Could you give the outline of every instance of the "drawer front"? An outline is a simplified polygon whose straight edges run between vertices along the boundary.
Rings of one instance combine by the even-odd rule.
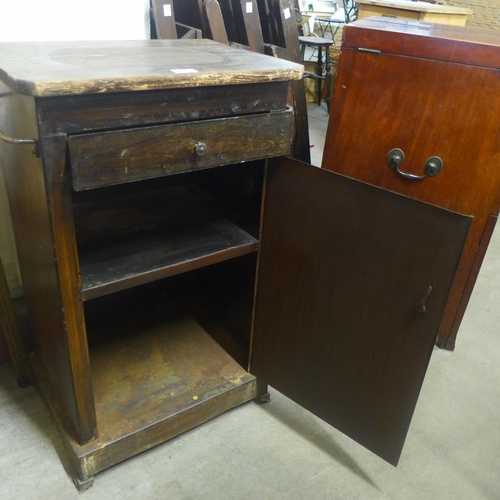
[[[78,191],[109,185],[128,182],[234,163],[288,154],[290,148],[293,110],[286,110],[271,113],[156,126],[125,130],[70,136],[68,140],[69,144],[74,189]]]

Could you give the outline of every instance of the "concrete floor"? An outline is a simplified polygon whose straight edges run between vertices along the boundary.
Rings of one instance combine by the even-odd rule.
[[[435,349],[399,465],[395,469],[275,391],[271,403],[262,405],[251,402],[218,417],[202,426],[97,475],[94,486],[83,494],[86,500],[134,499],[205,500],[269,499],[304,500],[336,499],[451,500],[500,499],[500,260],[500,228],[494,235],[458,337],[457,348],[453,353]],[[30,500],[75,499],[80,498],[67,473],[68,458],[37,388],[18,389],[9,365],[2,365],[0,371],[0,500]],[[313,162],[319,165],[327,117],[324,107],[310,105]]]

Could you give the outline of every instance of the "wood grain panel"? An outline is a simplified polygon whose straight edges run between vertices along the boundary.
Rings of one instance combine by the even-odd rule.
[[[288,159],[270,161],[265,207],[251,372],[383,458],[393,464],[397,464],[430,357],[443,311],[470,223],[469,218]],[[426,314],[420,315],[416,307],[430,285],[433,289],[426,303]]]

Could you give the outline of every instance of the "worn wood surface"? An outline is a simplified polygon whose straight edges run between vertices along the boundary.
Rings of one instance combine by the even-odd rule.
[[[470,224],[470,218],[379,189],[330,172],[284,158],[270,161],[268,176],[261,251],[251,372],[383,458],[393,464],[397,464],[434,344],[443,311]],[[427,301],[425,314],[419,314],[417,306],[430,285],[433,289]]]
[[[183,123],[76,136],[69,137],[69,146],[71,157],[73,185],[75,189],[79,190],[196,170],[205,168],[268,157],[285,155],[289,152],[293,110],[289,110],[266,114],[260,114]]]
[[[113,440],[126,436],[156,421],[198,405],[210,398],[254,379],[223,350],[193,319],[186,317],[172,319],[170,314],[170,319],[161,321],[153,316],[136,318],[125,325],[116,325],[112,332],[105,332],[112,337],[101,345],[91,346],[92,374],[95,387],[94,393],[99,428],[106,439]],[[104,337],[104,333],[98,332],[96,338]]]
[[[439,345],[453,350],[457,333],[470,293],[470,280],[476,280],[470,273],[474,260],[482,257],[479,245],[489,218],[500,211],[500,173],[497,162],[497,124],[500,108],[495,90],[499,75],[494,69],[447,62],[455,53],[460,60],[465,47],[459,42],[452,46],[441,38],[433,39],[427,25],[421,25],[423,34],[413,34],[403,46],[404,55],[363,53],[353,48],[344,48],[339,65],[323,161],[323,167],[408,196],[474,217],[470,233],[440,330]],[[396,146],[405,152],[405,160],[401,167],[403,171],[421,176],[426,159],[438,155],[445,165],[438,176],[420,181],[410,181],[396,174],[386,163],[386,154]],[[376,33],[375,39],[383,37],[382,22],[377,22],[378,29],[346,26],[351,44],[355,43],[354,35],[360,33],[359,45],[364,47],[368,35]],[[444,47],[427,55],[429,59],[403,57],[414,48],[416,52],[428,38]],[[384,41],[392,45],[394,21],[389,21]],[[476,53],[491,50],[480,44],[474,48]],[[448,33],[462,34],[462,29],[448,27]],[[447,54],[443,61],[434,60],[445,50]],[[466,30],[471,40],[475,32]],[[478,38],[482,40],[483,32],[479,29]]]
[[[172,88],[237,84],[300,79],[303,72],[302,66],[252,53],[243,53],[228,46],[204,39],[196,40],[113,41],[6,43],[0,45],[0,79],[18,93],[39,96],[146,90]]]
[[[92,372],[94,379],[97,417],[99,428],[103,430],[99,438],[83,446],[74,440],[64,427],[64,422],[50,398],[52,388],[43,380],[39,380],[56,420],[79,478],[84,480],[108,467],[159,444],[265,392],[267,388],[240,366],[198,325],[191,318],[171,318],[163,323],[136,322],[114,327],[116,337],[113,341],[113,331],[107,342],[93,346],[91,350]]]

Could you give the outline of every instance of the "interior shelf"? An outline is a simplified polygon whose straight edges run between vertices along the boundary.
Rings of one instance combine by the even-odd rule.
[[[128,449],[129,441],[141,434],[145,449],[168,439],[258,395],[257,380],[242,367],[189,315],[152,314],[124,323],[109,324],[101,331],[92,331],[95,340],[89,349],[98,432],[98,438],[82,446],[72,443],[79,456],[84,456],[107,446],[108,460],[112,463],[118,449]]]
[[[77,227],[82,296],[86,300],[159,279],[254,252],[258,249],[258,240],[205,200],[194,190],[183,185],[165,190],[153,191],[146,196],[148,202],[144,204],[144,192],[101,201],[76,204],[75,213],[75,223]]]
[[[91,349],[90,353],[95,402],[99,433],[113,439],[132,433],[170,415],[201,404],[212,397],[253,379],[195,320],[188,316],[140,325],[133,324],[124,330],[122,324],[115,340],[109,340]]]

